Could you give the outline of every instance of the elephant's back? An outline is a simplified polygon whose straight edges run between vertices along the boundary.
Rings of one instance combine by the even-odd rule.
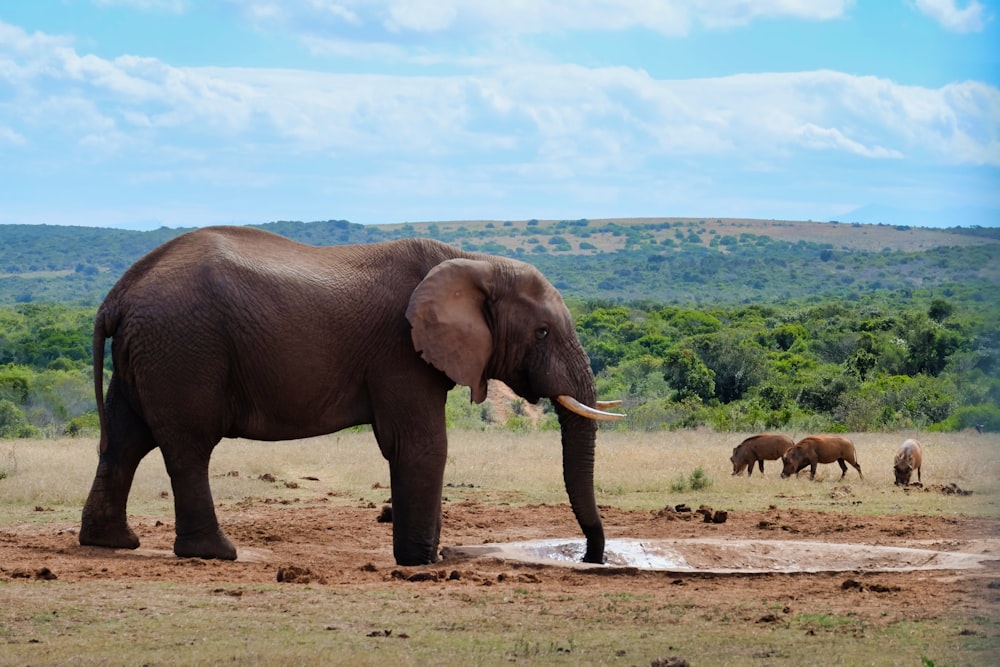
[[[109,336],[113,335],[118,322],[182,317],[238,317],[249,311],[259,318],[287,316],[289,309],[305,309],[315,313],[327,311],[331,305],[344,306],[343,298],[334,295],[350,295],[352,317],[375,316],[375,307],[404,311],[411,292],[433,267],[450,258],[470,255],[444,243],[428,239],[403,239],[370,244],[335,246],[309,246],[263,230],[247,227],[220,226],[203,228],[178,236],[151,251],[130,267],[111,290],[101,308]],[[341,298],[341,304],[331,304],[332,298]],[[359,308],[373,311],[364,314]]]

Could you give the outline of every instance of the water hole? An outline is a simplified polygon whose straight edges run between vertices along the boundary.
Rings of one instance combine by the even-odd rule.
[[[489,557],[522,562],[579,568],[629,568],[673,572],[748,573],[811,573],[848,571],[881,572],[924,570],[948,570],[981,568],[982,562],[998,556],[920,548],[800,541],[725,539],[610,539],[606,544],[604,565],[580,563],[586,546],[582,540],[561,540],[557,539],[449,547],[444,550],[444,557]]]

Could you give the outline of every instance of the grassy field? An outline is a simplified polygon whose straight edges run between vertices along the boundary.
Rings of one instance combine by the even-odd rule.
[[[1000,438],[997,434],[957,433],[869,433],[847,434],[855,443],[864,481],[851,466],[842,481],[837,464],[819,465],[815,482],[808,481],[808,469],[795,478],[780,479],[781,461],[766,462],[764,474],[731,476],[730,452],[747,434],[682,431],[657,433],[600,433],[595,478],[599,503],[627,509],[655,509],[690,497],[690,475],[700,468],[712,484],[696,493],[709,506],[733,509],[764,509],[771,505],[809,509],[835,508],[829,492],[832,485],[849,485],[858,503],[855,511],[871,513],[908,512],[939,514],[958,510],[980,516],[1000,516]],[[369,432],[351,432],[277,444],[227,439],[216,448],[212,461],[213,492],[217,503],[227,504],[261,493],[260,475],[269,474],[283,481],[315,476],[345,499],[365,498],[377,502],[384,499],[389,482],[388,467]],[[486,490],[507,503],[565,503],[558,433],[452,432],[445,481],[449,498],[459,500],[468,489]],[[85,439],[0,441],[0,509],[0,521],[77,519],[96,469],[96,441]],[[906,437],[918,437],[924,448],[923,482],[927,485],[955,485],[974,494],[958,501],[948,495],[914,493],[902,498],[893,492],[892,460],[896,449]],[[158,449],[141,463],[130,498],[130,514],[171,514],[170,485]],[[302,489],[288,488],[287,496],[302,496]],[[34,512],[35,507],[45,507],[52,512]]]
[[[509,570],[507,583],[464,577],[461,585],[417,585],[390,579],[302,586],[227,581],[225,565],[212,564],[221,574],[207,583],[99,575],[85,582],[29,581],[0,576],[0,664],[348,664],[352,665],[557,664],[649,665],[656,656],[682,655],[694,665],[908,664],[990,665],[1000,658],[1000,617],[934,597],[942,612],[927,616],[905,594],[878,601],[876,592],[852,598],[840,590],[843,577],[758,577],[681,580],[649,576],[625,578],[553,575],[549,572]],[[778,462],[766,462],[764,475],[732,477],[728,456],[745,434],[694,432],[600,433],[597,467],[598,503],[623,510],[655,510],[681,502],[749,512],[773,507],[866,515],[1000,517],[1000,437],[996,434],[853,434],[865,480],[850,468],[844,481],[836,464],[821,466],[814,482],[803,476],[782,481]],[[358,432],[285,443],[226,441],[215,452],[212,469],[214,497],[223,510],[254,498],[304,498],[311,492],[294,481],[316,476],[329,504],[381,503],[388,495],[388,471],[370,433]],[[22,534],[75,526],[96,466],[96,441],[78,440],[0,441],[0,542],[15,545]],[[467,499],[499,505],[565,504],[557,433],[518,434],[453,432],[445,486],[446,508]],[[128,512],[136,518],[172,520],[170,486],[157,451],[140,465]],[[904,438],[916,436],[925,445],[924,486],[955,484],[972,496],[894,490],[891,466],[894,451]],[[709,486],[692,490],[692,474],[700,468]],[[885,604],[879,613],[855,611],[852,606]],[[961,584],[937,583],[935,596]],[[810,587],[829,591],[813,601]],[[902,578],[879,578],[894,585]]]

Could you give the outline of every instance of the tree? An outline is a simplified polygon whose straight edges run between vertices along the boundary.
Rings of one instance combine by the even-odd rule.
[[[27,422],[22,411],[12,402],[3,398],[0,402],[0,438],[13,438],[28,437],[34,434],[34,430]]]
[[[708,400],[714,396],[716,390],[714,378],[716,374],[705,365],[697,353],[688,348],[674,347],[665,354],[663,365],[663,374],[666,381],[676,391],[675,400],[682,400],[692,397]]]
[[[928,316],[933,320],[937,322],[942,322],[950,316],[952,315],[955,309],[954,305],[942,298],[935,298],[932,301],[928,311]]]
[[[766,354],[762,347],[744,333],[731,330],[727,330],[717,334],[695,337],[695,348],[706,366],[714,372],[715,395],[723,404],[742,398],[749,388],[758,384],[766,377]]]

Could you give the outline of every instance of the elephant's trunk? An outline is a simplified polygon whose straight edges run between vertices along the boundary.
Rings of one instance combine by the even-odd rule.
[[[558,404],[556,408],[560,422],[562,439],[564,480],[568,497],[577,520],[586,538],[587,546],[583,561],[590,563],[604,563],[605,536],[601,519],[597,506],[594,490],[594,474],[596,431],[596,424],[592,420],[576,415]]]

